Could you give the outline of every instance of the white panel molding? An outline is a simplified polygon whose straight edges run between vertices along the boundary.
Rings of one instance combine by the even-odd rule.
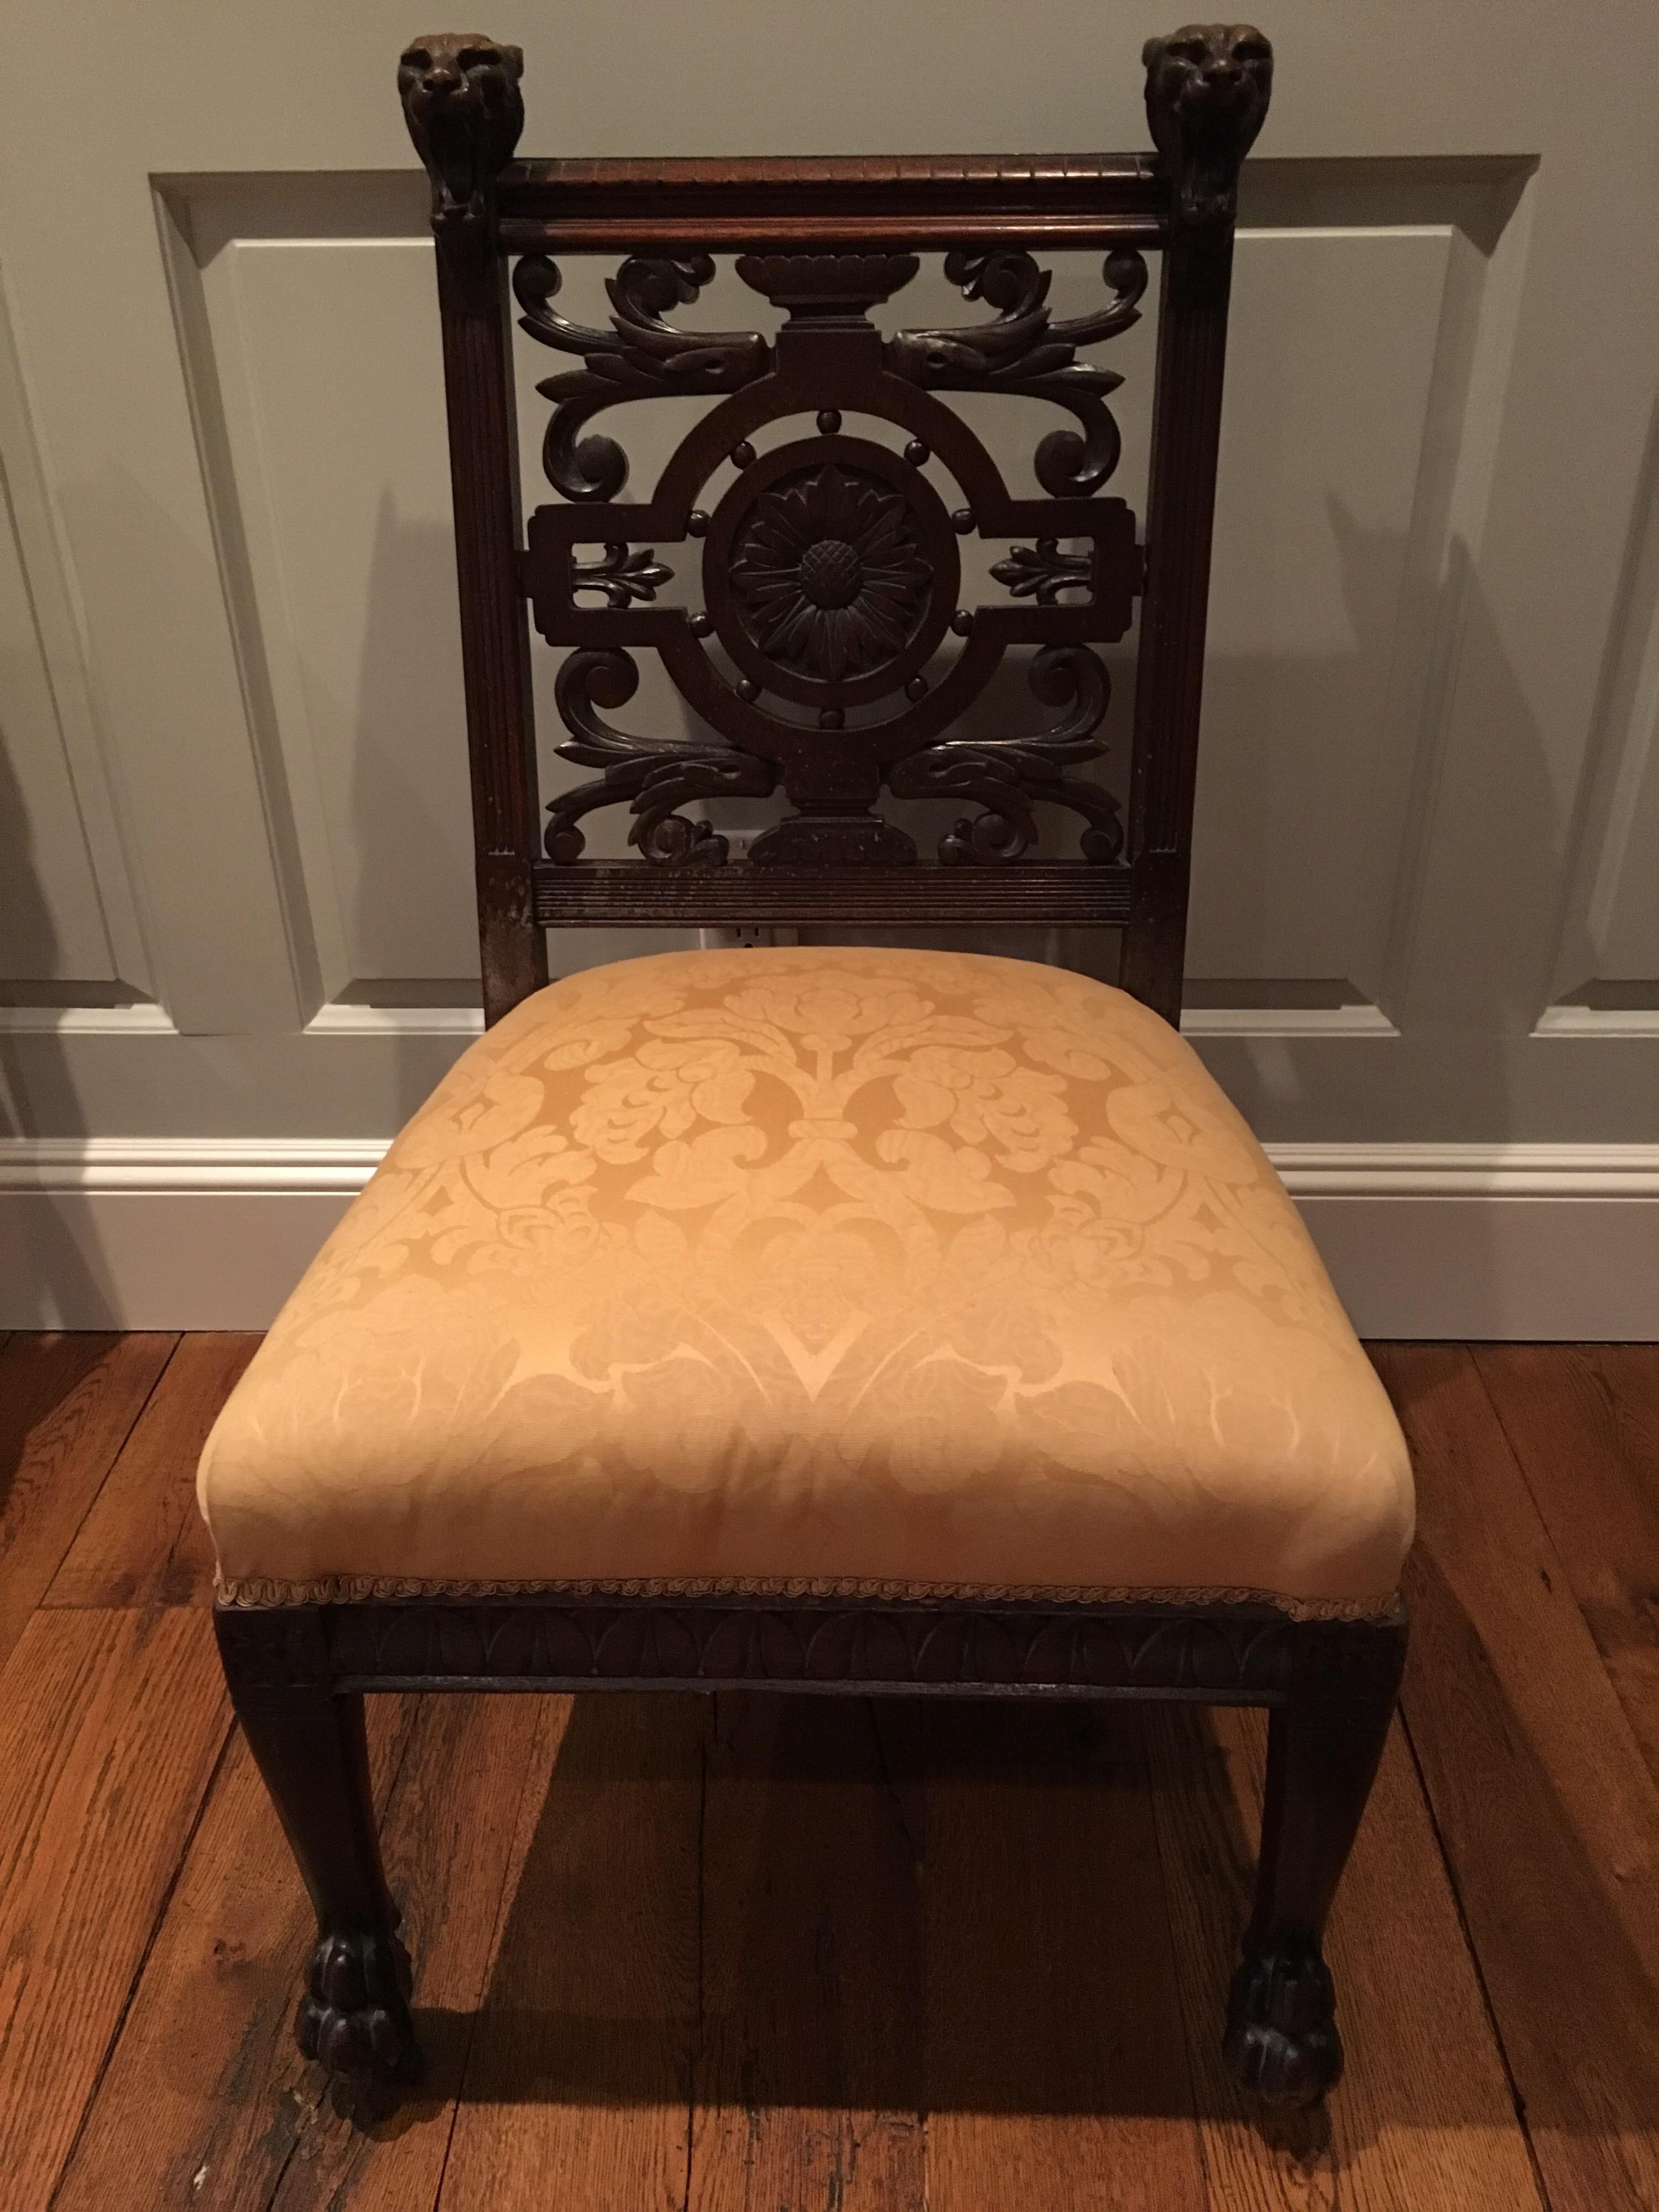
[[[0,1036],[21,1034],[154,1036],[177,1036],[176,1027],[162,1006],[147,1003],[112,1006],[44,1005],[0,1006]]]
[[[144,1139],[0,1137],[0,1195],[24,1191],[270,1195],[298,1192],[357,1194],[384,1156],[389,1140],[376,1138]],[[1266,1152],[1292,1196],[1358,1195],[1370,1198],[1413,1198],[1428,1195],[1573,1199],[1630,1197],[1659,1200],[1659,1144],[1327,1142],[1267,1144]],[[352,1012],[416,1015],[425,1024],[470,1010],[441,1009],[349,1009]]]
[[[331,1001],[318,1009],[304,1029],[307,1036],[474,1036],[483,1034],[482,1007],[462,1006],[401,1006]]]
[[[1333,1142],[1266,1146],[1273,1165],[1294,1198],[1340,1195],[1400,1199],[1431,1195],[1492,1198],[1597,1199],[1630,1197],[1659,1200],[1659,1144],[1358,1143]]]
[[[1652,857],[1659,829],[1659,419],[1656,413],[1637,489],[1624,577],[1610,629],[1601,695],[1593,723],[1572,836],[1571,873],[1555,960],[1555,994],[1559,1001],[1588,983],[1651,975],[1659,963],[1659,928],[1652,892]],[[1625,1026],[1609,1030],[1604,1008],[1592,1027],[1573,1018],[1591,1011],[1569,1003],[1551,1006],[1534,1034],[1659,1034],[1659,1016],[1644,1009],[1630,1029],[1628,1012],[1613,1015]]]
[[[1416,604],[1411,612],[1414,640],[1401,665],[1411,672],[1398,704],[1411,697],[1413,727],[1399,811],[1380,1002],[1396,1012],[1413,997],[1421,970],[1437,969],[1425,910],[1433,842],[1439,822],[1468,613],[1480,569],[1495,486],[1529,264],[1536,193],[1535,164],[1523,159],[1492,170],[1482,204],[1463,206],[1447,291],[1411,535]]]
[[[1659,1145],[1340,1144],[1269,1146],[1362,1334],[1440,1338],[1659,1340]],[[376,1139],[0,1139],[0,1327],[263,1328],[385,1152]]]
[[[1609,1039],[1659,1039],[1659,1007],[1606,1008],[1563,1003],[1546,1009],[1530,1034],[1538,1038]]]
[[[1354,1003],[1334,1006],[1316,1007],[1275,1006],[1265,1007],[1186,1006],[1181,1012],[1180,1026],[1182,1035],[1197,1037],[1320,1037],[1340,1036],[1399,1037],[1400,1031],[1382,1009],[1373,1005]]]
[[[23,605],[11,608],[6,631],[8,739],[15,754],[9,769],[0,744],[0,780],[21,786],[6,801],[21,809],[27,869],[29,842],[50,826],[47,851],[33,856],[44,874],[38,890],[49,933],[58,939],[33,981],[67,975],[148,990],[153,981],[120,826],[118,793],[94,716],[84,631],[66,546],[48,479],[5,275],[0,270],[0,531],[9,534]],[[0,914],[8,893],[16,896],[16,884],[0,886]]]
[[[357,1194],[387,1149],[385,1139],[36,1139],[0,1138],[0,1195],[25,1191],[101,1194],[287,1195],[298,1193]]]

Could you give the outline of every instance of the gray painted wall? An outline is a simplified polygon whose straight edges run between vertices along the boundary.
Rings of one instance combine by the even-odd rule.
[[[53,90],[13,101],[0,160],[0,1137],[377,1138],[396,1127],[465,1040],[474,962],[437,343],[422,196],[392,91],[393,62],[413,19],[381,0],[210,9],[154,0],[137,38],[89,0],[16,0],[8,22],[14,84]],[[1264,21],[1280,58],[1273,112],[1245,197],[1219,522],[1188,1018],[1207,1058],[1264,1136],[1277,1142],[1649,1144],[1659,1139],[1659,446],[1656,442],[1659,10],[1520,2],[1503,17],[1468,6],[1280,0]],[[487,27],[526,47],[528,152],[611,153],[1142,146],[1138,51],[1168,12],[1142,4],[738,4],[496,3]],[[1139,505],[1150,331],[1119,343],[1127,455],[1115,487]],[[555,967],[649,947],[632,934],[554,947]],[[711,323],[758,305],[729,277],[704,297]],[[630,428],[638,484],[672,433]],[[983,420],[1017,472],[1031,441]]]

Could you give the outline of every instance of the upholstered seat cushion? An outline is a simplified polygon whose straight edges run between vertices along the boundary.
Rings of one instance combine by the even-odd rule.
[[[780,949],[659,955],[589,971],[536,994],[468,1050],[398,1138],[297,1288],[222,1413],[201,1459],[200,1491],[228,1598],[253,1603],[530,1586],[890,1593],[1267,1595],[1305,1612],[1366,1613],[1389,1600],[1412,1528],[1411,1479],[1401,1433],[1295,1212],[1249,1132],[1182,1038],[1128,996],[1073,974],[1011,959],[895,950]]]

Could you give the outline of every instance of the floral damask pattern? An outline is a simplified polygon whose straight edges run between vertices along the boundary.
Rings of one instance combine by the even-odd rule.
[[[1303,1602],[1373,1606],[1389,1595],[1411,1528],[1410,1480],[1397,1425],[1293,1211],[1248,1131],[1181,1039],[1134,1001],[1084,978],[1014,961],[904,951],[781,951],[661,956],[589,972],[537,994],[469,1051],[408,1127],[302,1283],[227,1408],[204,1457],[202,1490],[226,1582],[284,1593],[331,1578],[684,1585],[1260,1590]]]

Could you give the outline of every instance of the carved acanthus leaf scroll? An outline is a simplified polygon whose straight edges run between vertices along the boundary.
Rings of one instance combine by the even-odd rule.
[[[1267,116],[1273,82],[1273,50],[1267,39],[1250,24],[1185,26],[1170,37],[1148,40],[1142,55],[1146,71],[1146,105],[1152,137],[1175,182],[1175,219],[1197,231],[1230,232],[1235,218],[1241,167]]]
[[[662,319],[673,307],[693,303],[715,274],[713,258],[699,253],[681,258],[629,257],[606,287],[614,311],[611,330],[574,324],[550,306],[562,281],[556,264],[544,255],[526,256],[514,269],[514,289],[522,310],[520,326],[538,343],[584,358],[584,367],[541,381],[536,389],[556,404],[544,441],[544,469],[556,489],[573,501],[601,501],[614,499],[628,478],[628,460],[621,447],[607,435],[578,436],[592,415],[622,401],[647,398],[727,394],[764,374],[770,357],[759,332],[689,332],[675,329]]]
[[[407,127],[433,185],[432,227],[440,233],[478,224],[486,221],[495,179],[514,154],[523,125],[521,50],[475,33],[438,33],[413,40],[399,58],[398,82]]]
[[[687,802],[713,797],[769,797],[779,780],[776,763],[713,739],[702,743],[635,736],[616,730],[604,720],[597,709],[623,707],[638,688],[638,671],[630,655],[617,648],[572,652],[560,668],[555,688],[558,712],[573,736],[556,748],[562,757],[603,771],[599,781],[579,786],[550,803],[544,845],[550,859],[568,865],[580,857],[585,840],[576,823],[592,809],[627,800],[635,818],[629,839],[647,860],[672,865],[724,863],[728,842],[708,822],[690,820],[676,811]]]
[[[1003,865],[1021,859],[1038,838],[1031,805],[1039,801],[1065,805],[1085,817],[1080,848],[1085,860],[1113,864],[1123,855],[1124,835],[1115,799],[1098,786],[1065,775],[1064,769],[1099,757],[1106,747],[1097,733],[1109,700],[1109,678],[1097,657],[1084,646],[1058,644],[1034,656],[1027,678],[1034,694],[1047,705],[1072,705],[1055,727],[1033,735],[997,739],[945,739],[909,754],[892,764],[888,787],[901,798],[957,797],[980,803],[987,811],[959,821],[940,842],[939,857],[946,864]]]
[[[898,331],[888,343],[885,360],[890,372],[932,389],[992,391],[1047,399],[1073,412],[1083,431],[1051,431],[1038,443],[1034,463],[1039,483],[1054,497],[1091,495],[1109,479],[1119,459],[1121,436],[1104,400],[1123,380],[1116,372],[1075,361],[1077,349],[1117,335],[1136,321],[1148,276],[1144,258],[1132,248],[1119,248],[1105,258],[1103,274],[1113,296],[1106,306],[1087,315],[1055,321],[1047,301],[1052,277],[1023,249],[951,252],[945,260],[945,274],[970,299],[981,299],[999,311],[994,321],[957,329]]]

